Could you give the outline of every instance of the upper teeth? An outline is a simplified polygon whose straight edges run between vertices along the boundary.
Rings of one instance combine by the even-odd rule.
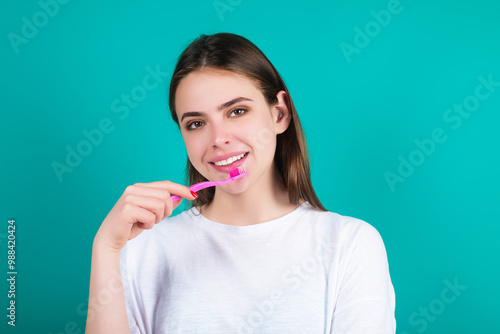
[[[213,163],[217,166],[223,166],[228,165],[234,162],[235,161],[239,160],[244,157],[246,153],[243,153],[243,154],[229,158],[228,159],[215,162]]]

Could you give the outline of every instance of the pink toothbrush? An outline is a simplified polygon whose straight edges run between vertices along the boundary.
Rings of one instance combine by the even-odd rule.
[[[206,181],[194,184],[189,187],[189,189],[195,192],[204,189],[208,187],[219,185],[231,182],[244,176],[247,174],[244,167],[240,167],[230,170],[230,178],[222,181]],[[171,198],[173,202],[174,202],[182,198],[182,197],[176,195],[172,195]]]

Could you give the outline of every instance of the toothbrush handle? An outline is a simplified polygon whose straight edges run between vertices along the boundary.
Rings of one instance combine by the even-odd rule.
[[[195,192],[206,188],[209,187],[223,184],[228,183],[242,177],[246,175],[246,173],[242,173],[242,174],[230,178],[226,180],[220,181],[206,181],[194,184],[189,187],[189,189]],[[176,195],[172,195],[171,198],[173,202],[177,201],[183,197],[181,197]]]
[[[206,181],[191,185],[189,188],[191,190],[195,192],[204,189],[208,187],[217,185],[222,184],[233,180],[231,179],[227,179],[229,180],[219,181]],[[171,198],[173,202],[177,201],[178,200],[183,198],[181,197],[176,195],[172,195]]]
[[[182,199],[182,197],[175,195],[173,195],[171,196],[172,202],[179,201],[177,200]]]

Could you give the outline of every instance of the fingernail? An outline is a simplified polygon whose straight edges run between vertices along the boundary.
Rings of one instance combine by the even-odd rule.
[[[195,192],[191,191],[192,196],[196,198],[198,198],[198,196]]]

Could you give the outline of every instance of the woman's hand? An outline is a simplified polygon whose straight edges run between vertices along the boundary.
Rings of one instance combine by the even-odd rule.
[[[144,229],[151,229],[153,226],[172,214],[173,210],[180,204],[183,198],[192,200],[196,198],[188,187],[169,181],[159,181],[148,183],[137,183],[127,187],[122,195],[102,223],[94,239],[94,246],[104,247],[115,252],[119,252],[124,247],[128,240],[132,239],[139,235]],[[175,202],[172,202],[171,195],[173,194],[183,197]]]

